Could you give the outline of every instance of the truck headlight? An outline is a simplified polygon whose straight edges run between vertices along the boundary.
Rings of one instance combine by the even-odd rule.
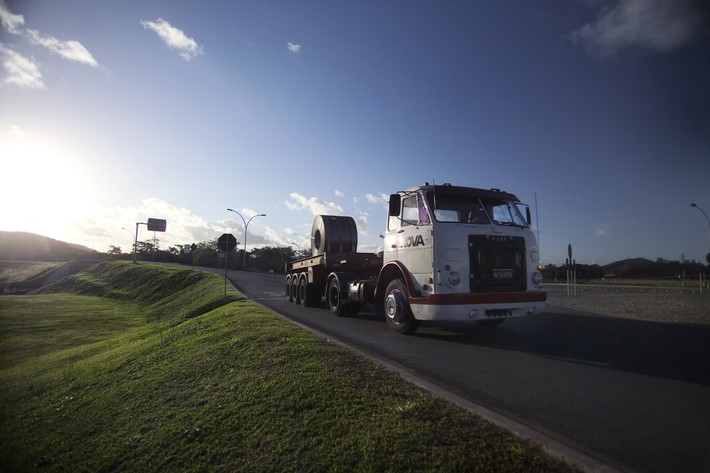
[[[458,286],[461,282],[461,276],[459,272],[453,271],[448,274],[448,284],[452,287]]]
[[[540,286],[538,285],[542,284],[543,278],[541,273],[536,271],[536,272],[533,273],[532,278],[533,283],[537,286]]]

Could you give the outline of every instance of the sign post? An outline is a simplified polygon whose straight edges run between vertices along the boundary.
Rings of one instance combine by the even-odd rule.
[[[568,258],[566,259],[567,275],[567,298],[576,297],[577,293],[576,288],[576,261],[572,257],[572,248],[571,244],[568,244]]]
[[[224,296],[226,300],[227,282],[227,271],[228,253],[233,250],[236,246],[237,242],[235,237],[231,234],[226,234],[226,233],[219,237],[217,242],[219,250],[223,251],[225,255],[225,262],[224,269],[225,267],[224,280]]]
[[[139,225],[147,225],[149,231],[165,232],[167,223],[166,220],[162,219],[149,218],[147,222],[136,222],[136,230],[135,235],[134,248],[133,263],[137,263],[136,259],[137,251],[137,247],[138,233]]]

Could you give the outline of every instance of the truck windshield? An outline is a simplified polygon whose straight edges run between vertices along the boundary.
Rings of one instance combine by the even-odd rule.
[[[439,222],[465,223],[476,224],[489,224],[527,226],[525,219],[519,210],[515,202],[464,194],[437,194],[435,198],[433,192],[427,192],[427,201],[433,210],[434,218]]]

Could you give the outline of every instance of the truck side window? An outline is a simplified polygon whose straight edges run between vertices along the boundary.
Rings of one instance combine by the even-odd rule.
[[[402,226],[414,225],[418,225],[419,221],[419,213],[417,201],[417,196],[409,196],[402,199]]]

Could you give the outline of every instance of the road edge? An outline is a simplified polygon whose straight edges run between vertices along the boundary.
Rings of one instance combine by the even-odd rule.
[[[618,473],[631,471],[614,466],[608,462],[595,458],[568,444],[549,435],[467,399],[451,391],[437,385],[421,376],[414,371],[397,363],[384,359],[360,349],[321,331],[292,319],[261,303],[253,298],[238,286],[237,282],[229,278],[233,286],[251,301],[295,325],[370,361],[391,372],[399,374],[404,380],[429,392],[438,397],[480,417],[493,424],[507,430],[522,439],[538,443],[546,453],[562,459],[586,472],[605,473]]]

